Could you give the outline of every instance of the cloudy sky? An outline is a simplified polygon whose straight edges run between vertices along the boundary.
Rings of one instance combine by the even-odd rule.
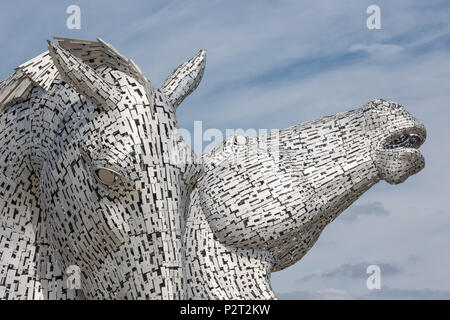
[[[449,169],[450,73],[450,2],[446,0],[408,1],[404,0],[242,1],[42,1],[3,1],[0,13],[1,42],[0,59],[0,76],[3,80],[20,64],[46,50],[46,40],[58,36],[92,40],[99,37],[112,44],[122,53],[135,61],[151,81],[159,86],[174,68],[204,47],[208,54],[207,70],[197,91],[182,104],[179,114],[180,127],[192,130],[194,120],[203,120],[203,128],[250,128],[261,129],[282,128],[361,106],[372,99],[380,97],[400,102],[427,127],[428,138],[422,149],[426,159],[426,169],[396,187],[381,182],[366,193],[326,229],[313,249],[296,265],[272,275],[273,288],[281,299],[428,299],[450,299],[450,220],[449,199],[450,173]],[[71,3],[81,7],[81,30],[69,30],[66,26],[66,9]],[[373,3],[381,8],[381,30],[370,30],[366,27],[367,7]],[[370,290],[366,288],[367,266],[377,264],[381,271],[381,290]]]

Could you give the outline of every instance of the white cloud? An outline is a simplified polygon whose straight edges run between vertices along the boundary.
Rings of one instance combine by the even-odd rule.
[[[369,53],[371,55],[378,57],[389,57],[396,54],[400,53],[403,49],[401,46],[390,44],[374,43],[372,43],[368,45],[366,44],[354,44],[350,47],[349,51],[351,52],[355,52],[362,51]]]
[[[317,291],[317,296],[319,299],[328,300],[347,300],[352,298],[350,294],[347,291],[339,289],[331,288],[327,288],[325,289],[321,289]]]
[[[316,291],[295,291],[287,293],[279,294],[280,299],[285,300],[349,300],[353,299],[350,293],[346,291],[341,289],[329,288],[323,288],[325,289],[320,289]]]

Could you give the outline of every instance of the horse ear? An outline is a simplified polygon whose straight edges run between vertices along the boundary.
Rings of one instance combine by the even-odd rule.
[[[59,46],[48,41],[49,47],[49,52],[55,66],[62,77],[75,91],[89,99],[96,104],[105,108],[105,109],[114,108],[121,101],[121,95],[119,89],[106,81],[98,75],[94,69],[82,62],[82,60],[73,55]]]
[[[177,108],[185,98],[193,92],[198,86],[203,76],[206,63],[206,50],[201,50],[198,54],[177,68],[165,81],[161,89],[169,98],[174,107]]]

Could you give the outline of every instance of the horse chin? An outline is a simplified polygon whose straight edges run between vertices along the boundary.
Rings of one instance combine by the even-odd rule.
[[[425,161],[423,156],[418,149],[410,148],[384,149],[384,148],[377,151],[376,158],[376,164],[379,174],[379,178],[390,184],[398,184],[404,182],[409,177],[421,171],[425,166]]]

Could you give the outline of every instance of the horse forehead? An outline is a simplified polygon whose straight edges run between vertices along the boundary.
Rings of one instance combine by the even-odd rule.
[[[172,117],[165,112],[157,112],[158,106],[154,108],[148,105],[132,105],[125,108],[105,111],[90,120],[89,125],[84,127],[83,131],[80,135],[78,141],[85,147],[93,152],[104,153],[114,153],[118,152],[123,153],[134,154],[136,151],[141,152],[146,145],[158,144],[158,137],[165,134],[170,138],[171,129],[176,128],[176,122],[174,117]]]
[[[141,133],[141,131],[137,126],[132,119],[120,119],[117,123],[117,121],[106,124],[103,122],[97,122],[90,126],[80,137],[79,141],[81,146],[92,151],[93,152],[106,154],[107,153],[127,153],[131,154],[135,152],[137,146],[142,146],[145,142],[145,138]],[[99,123],[102,127],[98,127]],[[93,128],[95,130],[89,130]]]
[[[91,136],[125,136],[129,134],[142,135],[142,133],[137,129],[140,127],[148,127],[159,123],[159,119],[155,115],[154,111],[151,105],[147,104],[125,104],[114,109],[108,110],[103,110],[98,114],[88,120],[89,125],[84,134]]]
[[[117,70],[114,70],[109,73],[105,73],[107,79],[109,74],[113,77],[108,79],[109,81],[122,89],[123,103],[130,107],[135,107],[137,112],[142,111],[140,107],[147,106],[156,105],[160,108],[159,112],[169,113],[173,114],[174,112],[172,105],[167,96],[160,88],[157,88],[148,80],[145,85],[121,71]]]

